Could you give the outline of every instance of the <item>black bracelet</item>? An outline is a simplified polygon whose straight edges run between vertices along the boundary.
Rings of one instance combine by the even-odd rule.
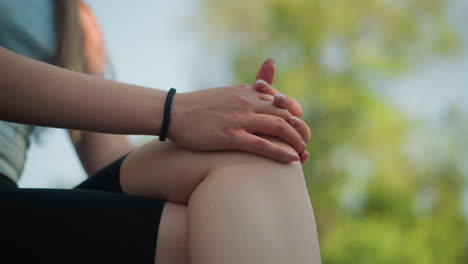
[[[159,140],[161,141],[165,141],[167,136],[168,128],[169,130],[170,119],[171,107],[173,98],[176,92],[176,88],[171,88],[168,93],[166,99],[164,107],[164,113],[163,120],[159,136]]]

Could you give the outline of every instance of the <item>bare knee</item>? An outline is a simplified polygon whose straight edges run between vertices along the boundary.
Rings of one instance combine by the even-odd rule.
[[[295,178],[299,178],[303,177],[301,162],[293,162],[289,164],[284,164],[261,156],[246,152],[240,151],[227,151],[225,152],[217,152],[210,156],[209,166],[207,176],[213,175],[220,176],[224,174],[235,174],[236,171],[238,175],[237,177],[242,177],[241,175],[259,178],[265,178],[265,180],[271,181],[276,176],[290,176]],[[273,137],[263,136],[268,140],[281,147],[289,150],[294,151],[292,147],[283,141]]]
[[[239,259],[239,256],[249,256],[253,259],[259,259],[266,256],[276,256],[260,263],[290,263],[292,255],[297,263],[304,263],[308,261],[319,260],[319,252],[313,212],[304,179],[301,164],[297,162],[285,165],[250,153],[231,151],[233,152],[221,152],[211,156],[210,169],[207,176],[191,195],[188,207],[192,240],[189,248],[192,253],[205,249],[197,243],[192,242],[203,237],[213,251],[220,252],[222,257],[229,256]],[[274,249],[275,253],[262,255],[261,247],[265,248]],[[232,254],[233,249],[242,248],[246,254],[241,255]],[[223,240],[218,237],[221,231],[228,238]],[[200,258],[197,263],[207,263],[206,259]],[[212,225],[205,225],[212,220]],[[246,243],[250,246],[245,247]]]
[[[257,182],[266,181],[262,186],[267,186],[275,181],[282,181],[281,175],[288,175],[289,180],[302,181],[302,169],[299,161],[287,165],[256,155],[240,151],[225,151],[205,152],[193,151],[179,147],[171,142],[162,143],[155,141],[140,148],[129,155],[122,165],[121,170],[121,186],[126,193],[151,197],[181,203],[187,203],[192,193],[206,177],[216,175],[223,177],[223,175],[232,175],[238,179],[251,174]],[[280,140],[270,137],[264,137],[280,146],[292,150],[290,146]],[[252,181],[251,177],[247,180]]]
[[[291,198],[300,196],[308,201],[308,194],[300,161],[287,164],[283,164],[260,156],[245,152],[237,151],[215,152],[210,156],[209,169],[205,179],[200,184],[197,188],[216,188],[223,191],[225,194],[229,193],[233,199],[242,199],[242,195],[249,193],[261,193],[263,196],[268,197],[273,201],[280,199]],[[275,139],[268,139],[284,147],[291,147]]]

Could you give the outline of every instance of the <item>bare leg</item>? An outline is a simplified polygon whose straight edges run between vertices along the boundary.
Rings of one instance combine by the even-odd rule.
[[[191,264],[235,263],[269,264],[282,263],[320,263],[320,256],[314,217],[307,191],[300,163],[285,165],[245,153],[233,152],[213,155],[211,169],[209,174],[191,195],[188,208],[189,248]]]
[[[172,143],[162,144],[159,142],[155,141],[141,147],[129,155],[122,164],[120,173],[121,177],[121,183],[124,193],[167,200],[161,216],[159,227],[156,249],[155,263],[160,264],[186,264],[190,263],[188,253],[187,216],[187,203],[190,194],[193,190],[203,178],[203,170],[197,170],[191,162],[195,161],[197,157],[201,157],[202,154],[179,148]],[[185,166],[179,166],[179,164],[185,164]]]
[[[304,180],[300,163],[285,165],[243,152],[198,152],[182,149],[170,143],[163,144],[151,143],[128,158],[122,166],[122,184],[126,192],[134,194],[167,199],[175,202],[188,203],[188,237],[190,263],[196,264],[225,263],[320,263],[319,250],[314,217]],[[127,175],[135,175],[139,180],[133,180]]]
[[[188,251],[187,228],[187,209],[186,205],[179,204],[170,202],[166,202],[161,218],[159,228],[157,241],[155,263],[160,264],[185,264],[189,263]]]

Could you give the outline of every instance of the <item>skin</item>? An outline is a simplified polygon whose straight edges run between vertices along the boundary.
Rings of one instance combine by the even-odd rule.
[[[156,247],[156,263],[320,263],[320,256],[314,216],[307,191],[300,163],[281,164],[259,156],[237,151],[221,151],[200,152],[178,147],[175,143],[153,141],[130,154],[121,166],[121,184],[125,193],[142,196],[167,200],[159,228],[158,243]],[[277,139],[269,137],[263,137],[274,144],[287,148],[291,147]]]
[[[127,136],[123,135],[115,135],[85,131],[82,131],[79,142],[74,142],[77,153],[82,163],[84,168],[90,176],[98,170],[125,153],[129,152],[133,147],[130,143]],[[81,27],[83,31],[83,36],[84,40],[83,44],[84,56],[86,60],[87,70],[94,76],[104,76],[106,65],[106,60],[104,42],[98,24],[91,10],[84,3],[78,2]],[[268,59],[261,67],[256,78],[259,81],[255,83],[254,88],[263,94],[260,99],[271,103],[275,103],[277,107],[286,109],[292,114],[299,117],[302,117],[302,110],[299,104],[295,101],[284,97],[282,101],[275,100],[273,96],[280,94],[271,87],[274,77],[274,64],[272,59]],[[307,126],[302,126],[301,121],[296,119],[296,117],[292,117],[291,124],[306,137],[307,142],[311,136]],[[305,151],[298,154],[302,162],[306,161],[309,154]]]
[[[77,154],[88,176],[94,175],[97,171],[118,158],[132,150],[134,147],[131,143],[126,135],[108,134],[89,131],[80,131],[79,140],[73,142]],[[84,2],[80,1],[78,3],[79,13],[79,19],[81,26],[83,41],[83,47],[84,58],[86,62],[86,70],[91,74],[95,76],[104,77],[106,66],[106,56],[103,36],[100,30],[96,19],[92,12]]]
[[[84,131],[80,134],[80,139],[74,144],[76,152],[80,160],[83,167],[89,176],[94,175],[99,170],[135,148],[129,140],[127,135],[123,135],[109,134]]]
[[[0,47],[0,83],[2,94],[0,98],[0,119],[19,123],[116,134],[158,135],[162,121],[163,108],[166,95],[165,91],[121,83],[70,71],[26,58]],[[291,123],[292,115],[284,109],[280,109],[260,98],[261,94],[249,85],[234,85],[175,95],[168,138],[182,147],[197,150],[241,150],[267,157],[283,163],[289,163],[299,159],[298,153],[304,152],[305,148],[303,141],[307,136],[294,128]],[[279,147],[259,137],[258,133],[279,137],[294,147],[294,151]],[[303,126],[307,125],[301,121]]]
[[[224,153],[219,157],[215,157],[209,174],[193,192],[188,203],[188,238],[190,263],[196,264],[233,263],[262,263],[266,264],[295,263],[299,264],[308,263],[320,263],[320,254],[314,215],[305,184],[304,177],[300,163],[282,164],[243,152]],[[284,147],[288,146],[281,142],[276,142]]]
[[[231,263],[270,263],[274,260],[298,259],[300,264],[312,257],[317,259],[318,246],[316,242],[315,225],[304,224],[314,220],[304,183],[298,182],[295,188],[281,189],[281,178],[292,178],[301,179],[301,171],[297,169],[299,157],[296,153],[305,153],[305,142],[310,138],[306,124],[299,120],[301,125],[293,125],[295,119],[288,110],[277,108],[270,99],[249,85],[233,85],[177,95],[174,99],[169,138],[174,144],[168,143],[163,146],[172,147],[177,146],[177,155],[171,158],[169,153],[155,150],[147,155],[138,156],[136,166],[126,165],[122,167],[122,175],[122,185],[126,193],[145,196],[158,195],[158,189],[149,189],[151,179],[157,179],[153,165],[163,161],[182,162],[191,161],[195,166],[178,166],[193,171],[187,172],[160,171],[161,175],[179,175],[165,180],[164,199],[181,204],[186,200],[188,209],[171,205],[164,209],[161,233],[160,248],[167,246],[167,258],[171,260],[176,255],[182,259],[185,245],[183,232],[171,232],[169,224],[186,215],[188,220],[187,225],[190,235],[184,236],[191,246],[188,254],[194,263],[220,263],[228,252],[213,253],[213,247],[224,245],[240,254],[231,254]],[[0,47],[0,85],[2,89],[0,100],[0,119],[29,124],[119,134],[157,134],[163,117],[153,113],[162,113],[166,92],[159,90],[115,82],[62,69],[22,57]],[[249,243],[238,240],[227,240],[219,230],[227,217],[234,220],[232,231],[253,235]],[[272,233],[275,242],[284,239],[288,242],[297,241],[297,249],[281,250],[261,233],[255,234],[255,230],[281,231]],[[275,219],[261,229],[243,220],[244,216],[260,219]],[[254,246],[264,253],[273,247],[275,254],[269,256],[248,251]],[[211,208],[225,208],[222,213],[204,208],[205,204],[211,204],[215,201],[220,203]],[[202,229],[208,215],[213,222],[212,229]],[[251,207],[235,197],[261,202]],[[207,241],[200,243],[200,230],[207,234]],[[313,251],[299,247],[300,242],[314,247]],[[205,156],[210,163],[194,162]],[[135,151],[131,156],[144,152],[146,147]],[[218,163],[231,170],[216,169]],[[301,206],[288,206],[302,199]],[[161,157],[153,160],[155,153],[163,153]],[[300,193],[301,197],[287,196],[291,193]],[[239,173],[253,177],[236,177]],[[171,254],[171,249],[176,250],[178,254]],[[238,178],[244,179],[237,182],[231,182]],[[268,138],[259,134],[273,136]],[[297,220],[291,222],[291,217]]]
[[[129,194],[150,197],[167,200],[160,223],[154,263],[320,263],[320,253],[315,223],[315,219],[301,168],[297,162],[286,165],[244,152],[223,151],[199,152],[179,147],[171,142],[163,143],[155,141],[131,153],[121,166],[121,184],[125,192]],[[262,138],[280,147],[293,149],[277,138],[262,136]],[[262,87],[272,89],[271,85]]]

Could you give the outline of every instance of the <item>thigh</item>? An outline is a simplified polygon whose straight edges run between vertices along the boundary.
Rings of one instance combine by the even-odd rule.
[[[155,262],[159,264],[182,264],[189,263],[187,246],[186,207],[185,205],[169,202],[165,202],[161,215],[157,235]],[[128,153],[102,169],[85,181],[77,186],[75,189],[87,189],[123,193],[120,181],[120,171],[123,161],[127,158]],[[132,175],[136,175],[139,172],[135,171]]]
[[[167,200],[173,202],[186,204],[192,192],[204,178],[208,172],[207,159],[209,152],[205,152],[195,151],[179,147],[170,141],[162,142],[155,140],[141,147],[129,154],[127,158],[123,161],[120,171],[120,182],[124,193]]]
[[[156,251],[155,263],[160,264],[189,264],[188,248],[187,225],[187,206],[180,204],[170,202],[166,202],[163,211],[159,227]]]
[[[2,213],[0,220],[0,239],[2,243],[2,258],[7,259],[11,257],[16,263],[39,262],[43,261],[49,263],[92,263],[96,262],[107,263],[154,263],[155,249],[161,216],[166,201],[100,191],[84,190],[27,189],[0,190],[0,206]]]

